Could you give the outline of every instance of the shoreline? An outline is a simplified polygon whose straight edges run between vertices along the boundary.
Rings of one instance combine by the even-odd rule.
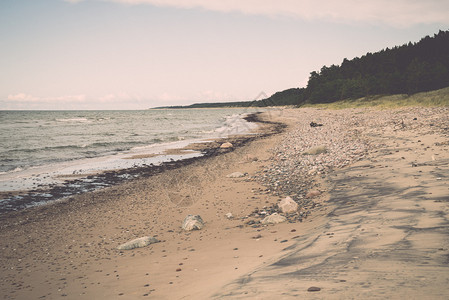
[[[230,152],[196,161],[186,166],[75,197],[69,201],[12,214],[10,218],[0,220],[0,239],[1,291],[5,299],[191,299],[225,299],[270,298],[281,295],[287,299],[298,297],[310,299],[377,297],[397,298],[401,295],[432,295],[436,299],[446,299],[447,265],[444,259],[449,255],[448,228],[449,211],[448,186],[449,139],[447,115],[448,109],[407,108],[400,110],[377,111],[366,109],[331,111],[311,109],[286,110],[274,121],[281,121],[288,125],[285,132],[252,140]],[[259,222],[288,194],[300,205],[299,211],[282,224],[264,225]],[[116,250],[117,245],[149,234],[161,242],[129,251]],[[200,214],[206,224],[202,230],[188,232],[181,230],[182,219],[189,214]],[[327,145],[326,153],[312,155],[305,152],[318,145]],[[247,174],[240,178],[227,177],[235,171]],[[310,127],[311,120],[324,126]],[[306,196],[311,190],[318,191],[318,195]],[[226,213],[232,213],[233,218],[227,219]]]
[[[190,164],[199,159],[204,159],[225,153],[243,145],[257,138],[279,133],[284,129],[283,125],[279,123],[271,123],[258,117],[260,112],[254,113],[250,113],[243,117],[245,121],[258,124],[259,128],[247,133],[235,135],[223,138],[218,138],[205,142],[192,142],[182,148],[176,149],[167,148],[162,154],[152,154],[151,157],[168,156],[173,155],[179,159],[172,159],[156,164],[151,163],[133,167],[115,170],[101,171],[90,174],[78,174],[59,176],[57,177],[61,179],[66,178],[63,182],[59,183],[43,184],[34,189],[0,192],[0,197],[2,202],[0,206],[0,216],[12,212],[43,205],[48,205],[55,201],[63,201],[77,195],[116,185],[139,178],[147,178],[165,171],[182,167]],[[221,149],[220,145],[227,142],[233,143],[234,147],[227,149]],[[183,158],[184,155],[197,153],[190,158]]]

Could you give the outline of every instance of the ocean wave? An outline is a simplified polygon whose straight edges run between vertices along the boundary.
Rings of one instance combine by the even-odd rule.
[[[90,122],[92,121],[87,118],[80,117],[78,118],[69,118],[55,119],[55,121],[60,122],[65,122],[82,123]]]

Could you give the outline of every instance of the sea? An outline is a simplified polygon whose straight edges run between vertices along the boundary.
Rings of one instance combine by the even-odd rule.
[[[258,125],[248,122],[243,118],[249,114],[262,111],[257,108],[227,108],[207,109],[155,109],[135,111],[0,111],[0,214],[6,212],[43,204],[61,197],[61,192],[56,196],[48,192],[48,188],[67,183],[68,178],[81,178],[106,171],[137,168],[143,166],[161,164],[168,161],[187,159],[202,156],[200,152],[190,151],[177,154],[166,154],[166,149],[180,149],[192,143],[205,142],[231,135],[251,133]],[[96,184],[91,184],[89,189],[85,187],[66,191],[62,194],[66,197],[79,193],[109,186],[97,180]],[[75,185],[80,185],[79,179]]]

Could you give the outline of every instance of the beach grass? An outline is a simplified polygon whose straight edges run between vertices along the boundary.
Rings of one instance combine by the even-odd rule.
[[[383,96],[370,96],[357,99],[347,99],[331,103],[319,104],[306,104],[300,107],[310,107],[328,109],[366,108],[387,109],[403,107],[426,107],[449,106],[449,87],[442,89],[428,92],[424,92],[411,95],[402,94]]]

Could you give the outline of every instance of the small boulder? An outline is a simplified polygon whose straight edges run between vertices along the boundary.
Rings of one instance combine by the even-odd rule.
[[[313,121],[312,121],[310,124],[311,127],[320,127],[324,125],[322,124],[317,123]]]
[[[276,224],[284,222],[287,220],[284,216],[280,215],[277,213],[273,213],[273,214],[268,216],[264,218],[261,222],[263,225],[272,224]]]
[[[182,229],[186,230],[187,231],[195,230],[199,230],[203,228],[204,226],[204,222],[200,216],[198,215],[188,215],[184,220],[182,224]]]
[[[308,192],[305,197],[308,198],[313,198],[320,195],[321,193],[320,191],[316,190],[312,190]]]
[[[154,243],[158,243],[160,241],[156,239],[156,238],[148,236],[143,237],[139,238],[127,242],[117,247],[118,250],[130,250],[132,249],[144,247]]]
[[[226,142],[224,143],[219,147],[223,149],[233,148],[233,144],[229,142]]]
[[[239,172],[235,172],[233,173],[232,173],[226,176],[228,178],[239,178],[247,176],[243,173]]]
[[[326,146],[317,146],[319,147],[315,147],[308,150],[303,153],[305,155],[316,155],[328,152]]]
[[[288,196],[282,200],[281,201],[278,205],[278,206],[284,214],[285,213],[293,213],[297,211],[298,209],[298,204],[290,197]]]
[[[233,219],[233,214],[230,212],[225,215],[227,219]]]

